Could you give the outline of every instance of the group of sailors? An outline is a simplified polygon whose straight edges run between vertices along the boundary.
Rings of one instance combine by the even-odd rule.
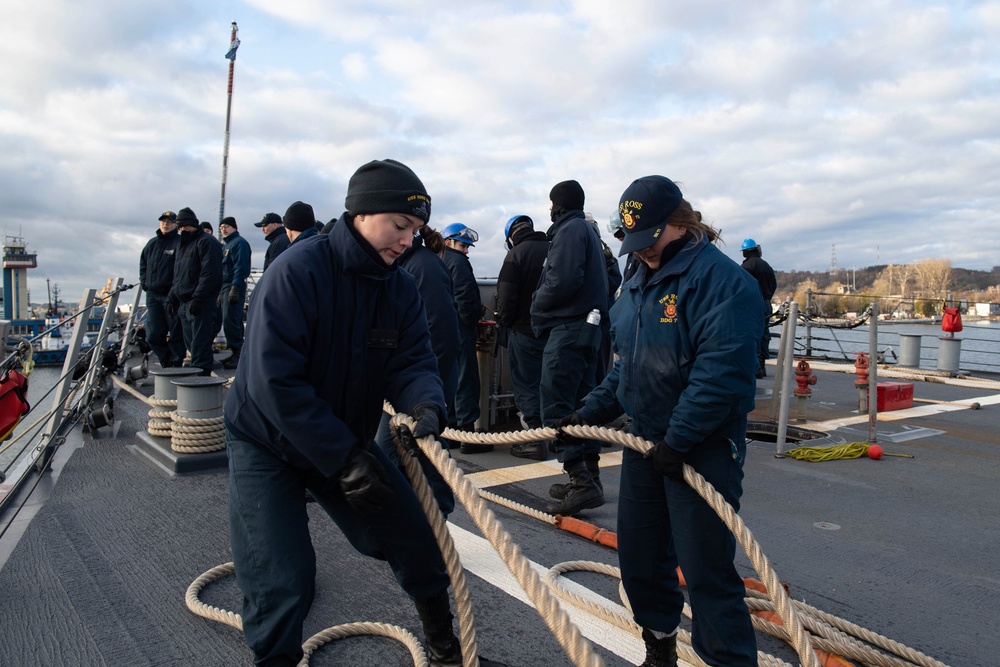
[[[307,499],[315,499],[359,552],[386,561],[419,613],[432,667],[461,666],[461,649],[454,631],[445,564],[414,492],[395,458],[382,401],[413,417],[415,428],[400,427],[396,436],[416,451],[425,469],[434,470],[412,441],[429,436],[438,440],[447,424],[469,429],[478,417],[478,399],[463,405],[461,387],[474,384],[456,368],[475,355],[475,328],[483,309],[467,255],[479,236],[466,226],[430,227],[431,199],[418,175],[402,163],[386,159],[363,164],[349,179],[344,213],[318,233],[303,234],[269,262],[250,299],[239,363],[224,405],[229,473],[229,527],[237,581],[244,595],[243,633],[258,665],[294,665],[302,658],[302,628],[314,596],[316,560],[308,530]],[[616,235],[630,259],[620,291],[609,282],[610,253],[584,212],[584,190],[576,180],[561,181],[550,190],[551,226],[543,233],[528,216],[513,216],[504,229],[509,250],[498,280],[498,318],[510,333],[508,344],[517,405],[526,427],[551,426],[561,433],[552,446],[570,481],[550,488],[552,513],[572,514],[604,504],[599,442],[571,437],[561,429],[571,425],[605,425],[627,414],[630,432],[656,444],[646,456],[624,449],[617,529],[622,580],[646,646],[646,667],[676,666],[676,638],[684,602],[675,568],[682,567],[694,613],[693,648],[709,665],[756,666],[756,641],[735,564],[735,539],[711,508],[684,481],[684,465],[691,465],[738,510],[742,484],[747,413],[752,409],[765,308],[757,282],[715,246],[719,234],[684,198],[676,183],[660,175],[632,181],[619,200]],[[224,289],[221,269],[214,285],[192,280],[222,263],[218,241],[188,238],[198,227],[191,209],[182,209],[157,235],[168,236],[174,223],[182,230],[171,286],[143,278],[147,294],[194,316]],[[446,483],[430,480],[445,515],[455,506]],[[616,361],[598,370],[604,330]],[[160,361],[183,358],[170,349]],[[520,453],[537,459],[537,447]]]
[[[200,369],[202,375],[210,375],[214,364],[214,340],[223,331],[230,354],[220,361],[223,368],[232,369],[238,365],[243,346],[245,311],[251,267],[252,250],[248,241],[240,235],[236,218],[229,216],[220,221],[221,243],[216,241],[211,223],[201,222],[190,208],[185,207],[176,212],[166,211],[159,216],[157,234],[147,242],[140,255],[139,277],[146,304],[146,338],[161,367],[180,367],[183,363]],[[254,226],[262,230],[268,243],[264,264],[264,269],[295,241],[317,234],[323,227],[316,220],[311,206],[298,201],[290,206],[283,217],[273,212],[266,213]]]

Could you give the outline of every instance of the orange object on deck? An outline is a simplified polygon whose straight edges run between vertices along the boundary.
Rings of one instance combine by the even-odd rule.
[[[593,524],[579,520],[569,516],[556,515],[556,527],[578,535],[590,540],[617,550],[618,546],[617,537],[616,533],[599,527]]]
[[[816,654],[822,667],[856,667],[854,663],[850,662],[838,655],[814,648]],[[784,626],[782,620],[777,612],[764,610],[751,610],[750,613],[764,620],[780,626]]]

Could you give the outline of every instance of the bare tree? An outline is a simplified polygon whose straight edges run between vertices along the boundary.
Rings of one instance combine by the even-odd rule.
[[[929,258],[914,263],[913,268],[917,283],[917,288],[926,295],[930,297],[943,298],[947,295],[951,277],[951,265],[950,260]]]

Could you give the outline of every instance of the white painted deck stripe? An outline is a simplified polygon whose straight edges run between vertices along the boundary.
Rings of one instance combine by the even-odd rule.
[[[540,478],[549,477],[562,474],[561,464],[555,460],[550,460],[529,464],[520,464],[507,467],[466,474],[465,477],[475,486],[479,489]],[[600,458],[600,468],[621,465],[622,457],[622,451],[602,452]]]
[[[480,536],[449,523],[447,523],[464,567],[468,571],[516,599],[533,608],[527,596],[488,541]],[[573,606],[559,601],[572,621],[589,640],[600,645],[633,664],[639,664],[645,659],[645,647],[640,637],[634,636],[615,626]],[[564,580],[565,587],[572,592],[600,605],[611,608],[620,607],[617,601],[611,601],[576,583]],[[531,560],[530,565],[544,581],[548,569]],[[538,623],[544,626],[544,622],[539,616]]]
[[[929,404],[901,410],[879,412],[877,417],[878,421],[896,421],[970,409],[967,405],[947,404]],[[869,422],[869,416],[866,414],[820,422],[807,422],[803,427],[827,431],[831,431],[843,426],[865,423]],[[970,404],[977,401],[981,406],[995,405],[1000,404],[1000,394],[993,394],[980,397],[961,399],[961,403]]]

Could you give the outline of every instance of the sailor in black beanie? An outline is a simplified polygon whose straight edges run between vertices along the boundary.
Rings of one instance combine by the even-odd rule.
[[[585,200],[585,195],[582,186],[575,180],[567,180],[557,184],[551,189],[549,197],[551,202],[550,216],[553,223],[564,213],[570,211],[583,211]]]
[[[372,161],[360,167],[350,179],[345,204],[347,211],[353,216],[366,213],[385,213],[396,212],[412,215],[427,223],[431,213],[431,200],[423,184],[416,174],[405,165],[392,159]]]
[[[290,243],[314,236],[318,233],[313,207],[301,201],[295,201],[287,210],[282,220]]]
[[[252,363],[240,363],[224,406],[230,472],[229,527],[237,581],[244,595],[243,631],[257,664],[295,664],[303,657],[302,631],[315,591],[316,555],[310,543],[306,489],[362,553],[385,559],[416,606],[425,631],[431,667],[458,667],[463,664],[461,646],[453,630],[447,570],[429,523],[409,482],[374,442],[385,400],[417,421],[413,429],[401,428],[401,438],[439,437],[445,425],[445,398],[422,301],[414,277],[395,264],[430,217],[430,197],[413,171],[398,162],[386,160],[363,165],[350,180],[345,212],[328,234],[297,241],[272,264],[257,283],[250,305],[243,356],[252,358]],[[286,212],[285,227],[312,226],[312,209],[298,202]]]
[[[180,231],[180,241],[174,264],[174,281],[168,296],[168,309],[180,319],[186,348],[191,353],[191,366],[201,368],[201,375],[210,375],[214,364],[213,340],[218,329],[216,318],[217,299],[222,285],[222,245],[211,235],[203,233],[195,212],[186,207],[177,212],[177,224]]]
[[[559,182],[550,190],[552,225],[547,232],[550,244],[538,286],[533,295],[530,311],[532,328],[536,336],[547,339],[544,348],[539,389],[543,425],[548,427],[562,426],[564,420],[576,414],[580,399],[594,387],[601,334],[600,322],[608,314],[608,280],[602,245],[596,231],[584,218],[584,190],[576,180]],[[604,504],[603,488],[599,479],[599,456],[601,445],[598,441],[561,437],[555,443],[557,455],[570,479],[569,485],[553,485],[549,493],[557,500],[547,506],[546,512],[568,516]],[[545,459],[545,443],[529,443],[510,452],[524,458]]]

